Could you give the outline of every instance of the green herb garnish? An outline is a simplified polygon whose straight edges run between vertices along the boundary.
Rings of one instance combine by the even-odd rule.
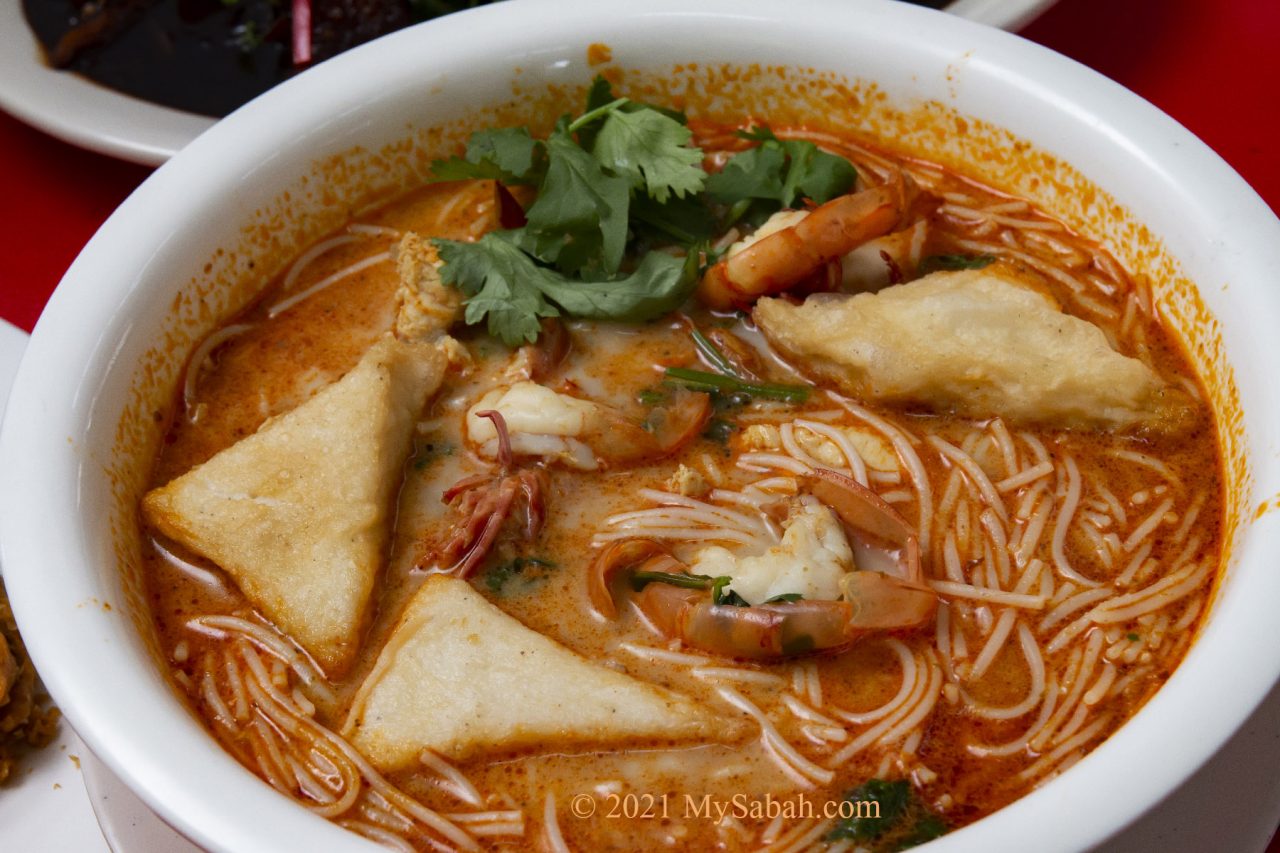
[[[712,604],[720,606],[735,606],[744,607],[751,605],[735,591],[726,589],[732,582],[732,578],[728,576],[718,576],[712,584]]]
[[[444,264],[441,272],[443,280],[467,294],[464,317],[468,325],[485,321],[489,332],[512,346],[537,340],[541,318],[558,316],[563,313],[586,318],[643,321],[663,315],[682,303],[696,281],[696,255],[679,258],[651,251],[630,275],[612,279],[571,281],[567,276],[539,263],[522,248],[521,230],[490,232],[475,243],[435,240]]]
[[[919,265],[918,270],[920,274],[924,275],[943,270],[983,269],[997,259],[991,255],[984,254],[976,255],[954,254],[929,255],[923,259]]]
[[[906,780],[889,781],[873,779],[846,793],[845,800],[853,806],[854,815],[839,820],[826,836],[828,841],[849,840],[857,842],[879,841],[885,849],[904,850],[924,843],[946,833],[948,829],[944,822],[925,807],[915,796]]]
[[[850,191],[856,181],[856,170],[848,160],[821,150],[811,142],[799,140],[780,140],[769,128],[761,126],[738,134],[744,138],[759,141],[760,145],[734,155],[719,173],[708,178],[706,188],[712,198],[729,206],[728,225],[742,217],[756,224],[778,209],[792,207],[803,197],[819,204]]]
[[[1140,636],[1136,633],[1131,632],[1126,635],[1128,640],[1132,642],[1136,642],[1140,640]]]
[[[598,77],[590,88],[583,114],[561,117],[546,140],[534,139],[526,127],[488,129],[471,135],[464,156],[435,161],[431,167],[436,180],[487,179],[536,188],[523,228],[492,232],[473,244],[434,239],[443,261],[442,279],[466,294],[466,323],[486,322],[489,332],[511,346],[536,340],[541,319],[560,315],[639,322],[659,317],[682,304],[696,284],[697,261],[726,211],[730,222],[754,210],[765,213],[807,198],[820,203],[851,189],[856,176],[851,163],[801,140],[780,140],[765,127],[746,134],[760,145],[731,157],[722,173],[709,177],[701,165],[703,158],[682,113],[615,95],[608,81]],[[654,250],[661,247],[684,249],[684,259]]]
[[[434,162],[435,179],[487,178],[536,186],[536,199],[528,209],[524,228],[493,232],[473,244],[434,239],[443,261],[442,279],[467,294],[465,319],[470,325],[485,321],[490,332],[511,346],[537,339],[541,318],[561,315],[640,322],[665,314],[686,300],[697,280],[697,243],[710,233],[710,213],[699,197],[707,177],[701,166],[702,157],[680,115],[625,98],[614,98],[607,82],[597,78],[582,116],[563,116],[545,142],[533,139],[526,127],[493,129],[472,134],[464,156]],[[684,258],[653,251],[644,252],[635,268],[622,269],[625,256],[638,254],[642,242],[674,243],[689,249]]]
[[[490,569],[485,574],[486,585],[493,594],[505,594],[513,591],[511,582],[518,578],[523,581],[523,586],[545,579],[553,569],[558,568],[556,563],[546,559],[531,557],[516,557],[510,561]]]
[[[508,184],[531,184],[540,181],[546,170],[545,145],[532,138],[526,127],[489,129],[477,132],[470,137],[464,158],[454,157],[432,163],[432,171],[436,180],[495,179]]]
[[[696,349],[707,361],[710,365],[723,374],[737,377],[737,372],[732,364],[713,342],[705,337],[696,327],[692,329],[691,335]]]
[[[707,363],[714,367],[719,373],[712,373],[689,368],[673,367],[665,371],[666,381],[696,390],[714,394],[718,411],[744,404],[754,397],[783,400],[793,402],[802,402],[808,397],[809,388],[802,386],[751,382],[741,376],[733,364],[713,342],[694,326],[691,335],[695,348]]]
[[[651,407],[660,405],[664,403],[669,399],[669,395],[664,389],[658,388],[645,388],[637,392],[636,399],[642,405]]]
[[[734,580],[729,576],[713,576],[704,575],[638,571],[631,576],[632,588],[639,592],[650,583],[656,582],[689,589],[711,589],[713,605],[747,607],[752,606],[736,592],[728,588]],[[763,604],[790,603],[802,600],[802,595],[797,593],[788,593],[771,597]]]
[[[664,375],[667,381],[693,390],[711,393],[734,392],[744,394],[754,398],[770,399],[791,402],[803,402],[809,397],[810,389],[803,386],[748,382],[736,377],[687,368],[672,367],[667,368]]]
[[[632,574],[631,583],[634,590],[640,591],[650,583],[656,582],[689,589],[712,589],[716,583],[722,581],[726,583],[731,579],[723,576],[719,577],[682,573],[651,572],[639,571]]]

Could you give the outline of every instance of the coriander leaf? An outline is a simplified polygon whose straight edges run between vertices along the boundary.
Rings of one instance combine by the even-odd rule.
[[[618,99],[613,91],[611,83],[602,75],[598,74],[593,80],[588,92],[583,114],[587,114]]]
[[[600,109],[617,100],[609,81],[601,75],[597,75],[589,88],[583,114],[588,115]],[[591,150],[599,129],[599,123],[592,122],[577,129],[578,142],[584,150]]]
[[[660,252],[647,253],[632,274],[615,280],[573,282],[544,274],[536,283],[545,296],[573,316],[591,319],[606,319],[640,322],[656,318],[676,308],[688,298],[697,281],[697,252],[692,252],[683,259]]]
[[[808,198],[820,204],[847,192],[853,187],[857,172],[848,160],[821,150],[811,142],[800,140],[779,140],[766,126],[738,132],[739,137],[761,142],[757,147],[735,154],[718,174],[710,177],[707,182],[708,192],[717,200],[730,205],[739,204],[749,199],[772,202],[786,208],[794,207],[801,198]],[[746,207],[736,213],[741,217]]]
[[[632,229],[638,239],[657,245],[674,242],[686,248],[692,248],[695,244],[709,240],[717,230],[715,218],[702,196],[689,195],[682,198],[673,196],[661,205],[646,194],[640,194],[632,199],[630,210]]]
[[[820,204],[850,191],[856,181],[856,171],[851,163],[844,158],[821,150],[815,144],[805,141],[789,140],[781,143],[790,159],[781,202],[784,207],[791,207],[798,198],[804,197]]]
[[[602,75],[597,75],[590,86],[584,109],[583,116],[618,99],[614,92],[611,83]],[[627,99],[627,103],[619,107],[629,112],[644,109],[656,111],[683,125],[687,125],[687,117],[684,112],[666,106],[639,101],[632,99]],[[590,144],[579,134],[584,148],[590,148]]]
[[[432,162],[432,172],[436,180],[495,179],[508,184],[536,183],[540,175],[542,143],[532,138],[526,126],[483,130],[472,134],[468,143],[465,159],[456,157]]]
[[[473,243],[437,239],[433,240],[443,262],[441,273],[443,281],[458,288],[467,296],[464,318],[468,324],[475,324],[486,318],[488,332],[512,346],[535,341],[540,331],[540,318],[558,316],[558,310],[546,301],[542,293],[530,279],[540,271],[529,256],[513,243],[511,233],[492,232]]]
[[[816,147],[810,143],[788,141],[767,143],[766,144],[780,146],[786,154],[787,165],[784,176],[782,189],[778,201],[783,208],[792,208],[797,199],[804,195],[799,183],[808,176]]]
[[[985,254],[974,255],[956,254],[929,255],[920,262],[918,269],[919,273],[923,275],[942,270],[982,269],[997,260],[994,256]]]
[[[464,320],[471,325],[487,318],[489,332],[513,347],[536,339],[540,329],[540,319],[566,313],[576,317],[642,322],[674,310],[686,299],[696,283],[697,253],[682,258],[651,251],[632,274],[615,280],[573,281],[539,263],[519,247],[522,241],[520,231],[489,232],[475,243],[434,239],[444,265],[441,270],[442,280],[466,293]]]
[[[626,242],[630,188],[627,180],[606,174],[592,156],[578,146],[563,124],[547,139],[548,167],[536,200],[526,213],[527,221],[522,245],[534,255],[568,273],[613,275],[620,266]]]
[[[714,199],[726,204],[733,204],[750,199],[780,200],[783,189],[783,171],[787,154],[779,144],[766,144],[735,154],[725,165],[721,171],[708,177],[706,183],[707,192]]]
[[[847,793],[844,799],[855,807],[853,816],[840,820],[827,836],[827,840],[847,839],[857,841],[874,840],[897,826],[911,802],[911,792],[906,780],[888,781],[873,779]]]
[[[948,830],[947,825],[918,799],[905,780],[888,781],[873,779],[847,793],[845,800],[854,807],[851,816],[839,820],[825,837],[827,841],[848,840],[859,842],[875,842],[878,849],[901,851],[917,846],[945,834]]]
[[[608,115],[595,138],[591,151],[600,164],[628,180],[634,188],[643,190],[659,204],[666,202],[671,195],[682,197],[701,191],[707,176],[701,167],[702,155],[700,150],[688,146],[693,133],[678,122],[654,110],[641,109],[632,111],[615,110]]]

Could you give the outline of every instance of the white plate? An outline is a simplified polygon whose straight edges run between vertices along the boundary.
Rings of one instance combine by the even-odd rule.
[[[76,74],[53,70],[44,63],[40,47],[22,12],[22,0],[0,0],[0,107],[26,123],[77,146],[130,161],[150,165],[161,164],[214,123],[214,119],[158,105],[112,91]]]
[[[106,847],[80,777],[80,761],[89,753],[64,720],[60,725],[59,736],[53,743],[24,757],[15,773],[0,791],[0,835],[5,850],[65,850],[80,853],[105,853]],[[27,340],[27,335],[0,318],[0,415],[4,413],[5,402]]]
[[[77,74],[53,70],[44,63],[39,45],[23,14],[22,0],[0,0],[0,108],[34,127],[80,147],[141,164],[160,165],[214,123],[215,119],[161,106],[107,89]],[[1053,4],[1054,0],[956,0],[947,11],[983,23],[1013,31],[1023,26]]]
[[[107,844],[114,853],[202,853],[201,849],[188,841],[166,824],[87,749],[81,759],[85,787]]]

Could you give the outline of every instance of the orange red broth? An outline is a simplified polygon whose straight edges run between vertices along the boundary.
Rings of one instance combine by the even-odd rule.
[[[1087,633],[1044,656],[1046,672],[1059,677],[1062,702],[1088,692],[1113,667],[1112,689],[1091,706],[1060,722],[1058,742],[1004,756],[976,756],[970,747],[1008,742],[1027,732],[1043,705],[1011,720],[993,721],[972,714],[966,697],[997,707],[1019,703],[1032,681],[1014,630],[985,675],[971,683],[947,671],[972,664],[1004,609],[945,597],[948,622],[962,626],[968,657],[955,657],[956,628],[946,632],[953,657],[949,666],[934,629],[866,640],[846,653],[757,666],[713,661],[778,676],[768,685],[695,676],[690,665],[648,661],[619,645],[667,648],[627,607],[618,621],[604,623],[590,614],[584,578],[606,515],[647,506],[636,490],[662,487],[678,464],[718,471],[722,487],[730,490],[767,476],[735,467],[747,423],[815,415],[832,424],[867,426],[820,390],[802,405],[752,404],[718,414],[739,427],[726,445],[703,437],[656,464],[598,473],[551,469],[547,524],[539,540],[523,552],[557,564],[537,580],[520,579],[495,593],[484,570],[471,579],[475,588],[521,622],[595,661],[694,697],[736,718],[717,689],[728,685],[764,709],[782,736],[819,767],[874,724],[843,723],[847,737],[824,745],[805,736],[806,721],[786,708],[785,694],[832,719],[834,707],[856,714],[880,707],[896,694],[903,680],[893,640],[943,674],[933,707],[903,739],[868,747],[802,793],[815,803],[834,801],[869,778],[909,778],[918,797],[954,828],[983,817],[1029,791],[1094,747],[1140,708],[1182,659],[1202,612],[1221,551],[1222,478],[1215,428],[1207,410],[1187,435],[1131,438],[1077,432],[1033,431],[1055,464],[1045,493],[1062,492],[1061,462],[1068,454],[1077,462],[1084,487],[1081,509],[1099,514],[1098,483],[1124,507],[1130,530],[1166,498],[1174,501],[1152,538],[1151,564],[1128,590],[1158,581],[1193,534],[1201,538],[1195,557],[1213,566],[1198,587],[1149,619],[1106,627],[1086,684],[1072,666],[1091,655]],[[524,836],[480,839],[482,845],[523,849],[543,843],[547,791],[554,796],[560,831],[573,849],[752,849],[769,835],[826,833],[815,821],[744,817],[734,824],[686,814],[685,796],[795,798],[802,790],[762,746],[758,727],[744,716],[737,742],[671,749],[641,740],[619,751],[572,754],[513,754],[473,760],[458,767],[495,808],[518,808],[525,814]],[[252,326],[218,348],[196,384],[197,420],[175,399],[168,436],[152,474],[156,486],[198,464],[342,375],[394,318],[395,262],[385,261],[345,278],[271,320],[266,311],[281,299],[279,280],[267,283],[260,301],[234,321]],[[1149,315],[1149,294],[1092,243],[994,190],[926,163],[901,161],[860,141],[817,137],[816,142],[853,160],[866,181],[902,165],[946,202],[935,217],[925,254],[974,253],[975,243],[1019,253],[1087,285],[1080,293],[1050,275],[1045,280],[1067,310],[1101,325],[1126,354],[1139,355],[1195,393],[1199,385],[1174,335]],[[463,476],[488,469],[465,449],[459,430],[468,403],[497,381],[511,351],[479,331],[458,332],[477,364],[472,376],[448,383],[427,413],[406,471],[394,542],[358,663],[333,684],[340,701],[316,719],[338,731],[349,699],[371,665],[404,603],[423,578],[412,566],[445,514],[439,492]],[[636,395],[659,384],[661,365],[697,365],[686,324],[673,317],[642,326],[571,322],[571,354],[549,386],[568,380],[578,394],[644,414]],[[168,542],[147,550],[147,583],[162,647],[177,650],[172,670],[195,710],[250,770],[258,771],[252,751],[228,741],[199,691],[201,660],[219,641],[184,628],[187,619],[209,613],[248,614],[251,608],[228,580],[216,587],[195,579],[164,551],[198,566],[217,570]],[[358,219],[362,223],[454,239],[471,237],[485,189],[447,184],[422,186]],[[968,528],[969,549],[958,549],[965,572],[982,571],[984,538],[977,492],[961,479],[953,510],[933,523],[924,567],[929,578],[945,578],[945,534]],[[915,440],[937,434],[958,447],[970,443],[997,481],[1003,477],[990,423],[870,408]],[[665,796],[666,817],[575,819],[567,809],[572,797],[592,793],[604,807],[609,793]],[[303,270],[292,293],[395,244],[391,235],[365,235],[323,254]],[[1120,575],[1132,556],[1125,551],[1108,570],[1095,557],[1096,540],[1078,532],[1066,539],[1066,555],[1077,569],[1101,580]],[[915,442],[937,511],[946,498],[954,467],[923,441]],[[425,771],[396,774],[391,781],[422,802],[445,812],[458,809]],[[881,494],[897,492],[895,506],[915,524],[919,497],[905,473],[900,482],[872,484]],[[1017,614],[1043,648],[1084,609],[1043,630],[1044,610]],[[711,315],[692,305],[687,315],[702,328],[720,326],[755,341],[743,318]],[[697,126],[704,148],[736,147],[729,128]],[[1161,461],[1166,473],[1114,452],[1133,449]],[[1003,496],[1015,529],[1025,488]],[[1005,212],[993,228],[971,212],[995,205]],[[801,381],[776,360],[768,366],[775,381]],[[1053,573],[1047,532],[1035,552]],[[1010,426],[1019,455],[1030,460],[1035,452]],[[510,546],[489,559],[490,568],[514,555]],[[1188,512],[1198,504],[1196,520],[1177,538]],[[819,702],[810,689],[814,671],[822,688]],[[1010,220],[1041,224],[1039,230],[1005,224]],[[1044,758],[1065,744],[1071,747],[1051,763]],[[419,847],[426,836],[405,833]]]

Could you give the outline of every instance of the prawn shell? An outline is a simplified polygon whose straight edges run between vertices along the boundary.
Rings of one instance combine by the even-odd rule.
[[[872,571],[856,571],[847,574],[840,582],[845,597],[853,609],[850,621],[850,628],[859,632],[882,631],[916,628],[932,621],[936,613],[938,602],[937,595],[928,587]]]
[[[806,653],[832,651],[849,646],[862,634],[852,626],[853,607],[845,601],[803,601],[742,607],[712,604],[704,591],[685,589],[665,584],[650,583],[636,599],[636,604],[655,630],[667,637],[679,639],[687,645],[722,656],[755,660],[774,660]]]
[[[805,490],[835,512],[849,529],[871,544],[897,550],[899,563],[905,581],[919,585],[923,577],[917,536],[913,527],[891,506],[875,493],[852,479],[832,470],[819,468],[802,478]]]
[[[616,466],[651,462],[671,455],[700,434],[713,412],[710,395],[681,388],[674,391],[668,405],[655,408],[650,415],[651,425],[649,429],[630,421],[612,409],[600,406],[600,415],[581,436],[605,465]]]
[[[617,609],[612,590],[612,583],[618,572],[632,567],[655,556],[666,553],[666,549],[655,540],[638,538],[622,540],[611,543],[597,555],[587,575],[587,593],[593,609],[603,617],[610,619],[617,617]]]

